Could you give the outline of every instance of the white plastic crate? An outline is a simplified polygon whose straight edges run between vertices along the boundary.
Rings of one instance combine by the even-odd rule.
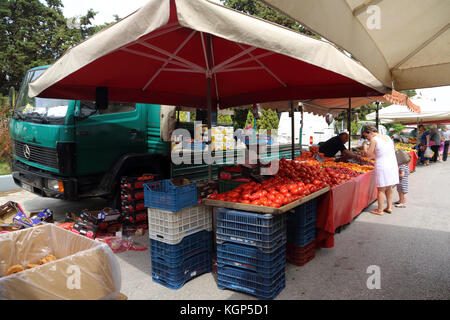
[[[203,230],[212,231],[212,210],[210,206],[199,205],[183,209],[177,212],[166,211],[152,208],[148,208],[149,238],[169,244],[177,244],[181,242],[184,237]]]

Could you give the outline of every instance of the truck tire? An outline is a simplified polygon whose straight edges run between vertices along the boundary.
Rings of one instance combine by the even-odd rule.
[[[111,196],[107,199],[108,201],[108,207],[121,211],[121,196],[120,183],[117,183]]]

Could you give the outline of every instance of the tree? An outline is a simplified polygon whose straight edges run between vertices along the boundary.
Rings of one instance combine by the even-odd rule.
[[[236,129],[241,129],[245,128],[248,113],[248,109],[247,109],[238,108],[234,109],[234,114],[232,117],[233,122]]]
[[[257,0],[220,0],[223,4],[236,10],[244,12],[250,15],[256,16],[263,19],[273,22],[288,28],[292,29],[309,36],[321,39],[316,35],[295,21],[280,13],[272,9],[263,3]]]
[[[65,52],[68,48],[77,44],[99,30],[102,26],[92,26],[91,20],[95,17],[96,13],[91,8],[86,15],[75,19],[65,19],[62,10],[62,0],[46,0],[46,4],[36,0],[0,0],[0,93],[7,95],[10,85],[18,89],[26,70],[33,67],[51,64]]]

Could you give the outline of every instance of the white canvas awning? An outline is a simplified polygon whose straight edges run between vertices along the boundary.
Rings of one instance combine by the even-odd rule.
[[[395,90],[414,89],[450,85],[450,0],[444,0],[297,0],[261,0],[271,7],[280,11],[297,21],[304,26],[350,53],[387,86],[391,86],[393,81]]]
[[[142,8],[69,50],[35,81],[30,84],[29,95],[51,98],[80,99],[95,99],[95,88],[103,86],[108,88],[111,101],[129,101],[206,108],[207,101],[211,101],[214,107],[225,108],[259,102],[299,99],[326,98],[380,95],[390,91],[365,68],[327,42],[308,37],[294,31],[205,0],[149,0]],[[207,79],[212,79],[211,90],[211,100],[207,98]]]
[[[450,101],[436,101],[425,98],[413,98],[410,100],[421,106],[421,113],[412,112],[404,106],[398,105],[392,105],[379,110],[379,118],[382,123],[398,123],[407,124],[430,123],[450,123]],[[376,116],[375,112],[366,115],[366,120],[375,120]]]

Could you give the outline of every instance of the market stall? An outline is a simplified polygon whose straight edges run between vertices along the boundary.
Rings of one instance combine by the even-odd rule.
[[[316,40],[210,2],[199,0],[152,0],[141,9],[70,50],[30,86],[30,96],[100,100],[96,93],[106,94],[108,100],[158,103],[208,109],[208,129],[211,129],[211,110],[261,102],[337,97],[376,96],[389,91],[358,63],[345,55],[328,43]],[[280,159],[280,172],[264,177],[258,169],[250,173],[253,181],[223,193],[214,192],[208,196],[207,206],[200,203],[198,182],[171,179],[151,182],[144,185],[145,205],[148,209],[148,224],[151,243],[152,276],[154,281],[173,289],[179,289],[190,279],[211,270],[213,238],[217,244],[217,263],[218,287],[238,290],[271,300],[285,287],[286,244],[290,242],[295,251],[311,244],[315,236],[315,208],[305,209],[330,187],[352,179],[349,174],[339,174],[330,168],[325,169],[312,162]],[[296,228],[286,227],[286,219],[290,210],[299,214]],[[212,235],[212,204],[217,208],[217,231]],[[314,214],[311,219],[302,219],[301,210]],[[213,180],[211,163],[209,167],[209,181]],[[129,62],[125,65],[117,62],[125,60]],[[275,214],[260,214],[268,210]],[[243,241],[253,247],[242,246]],[[292,147],[292,158],[296,155]]]

